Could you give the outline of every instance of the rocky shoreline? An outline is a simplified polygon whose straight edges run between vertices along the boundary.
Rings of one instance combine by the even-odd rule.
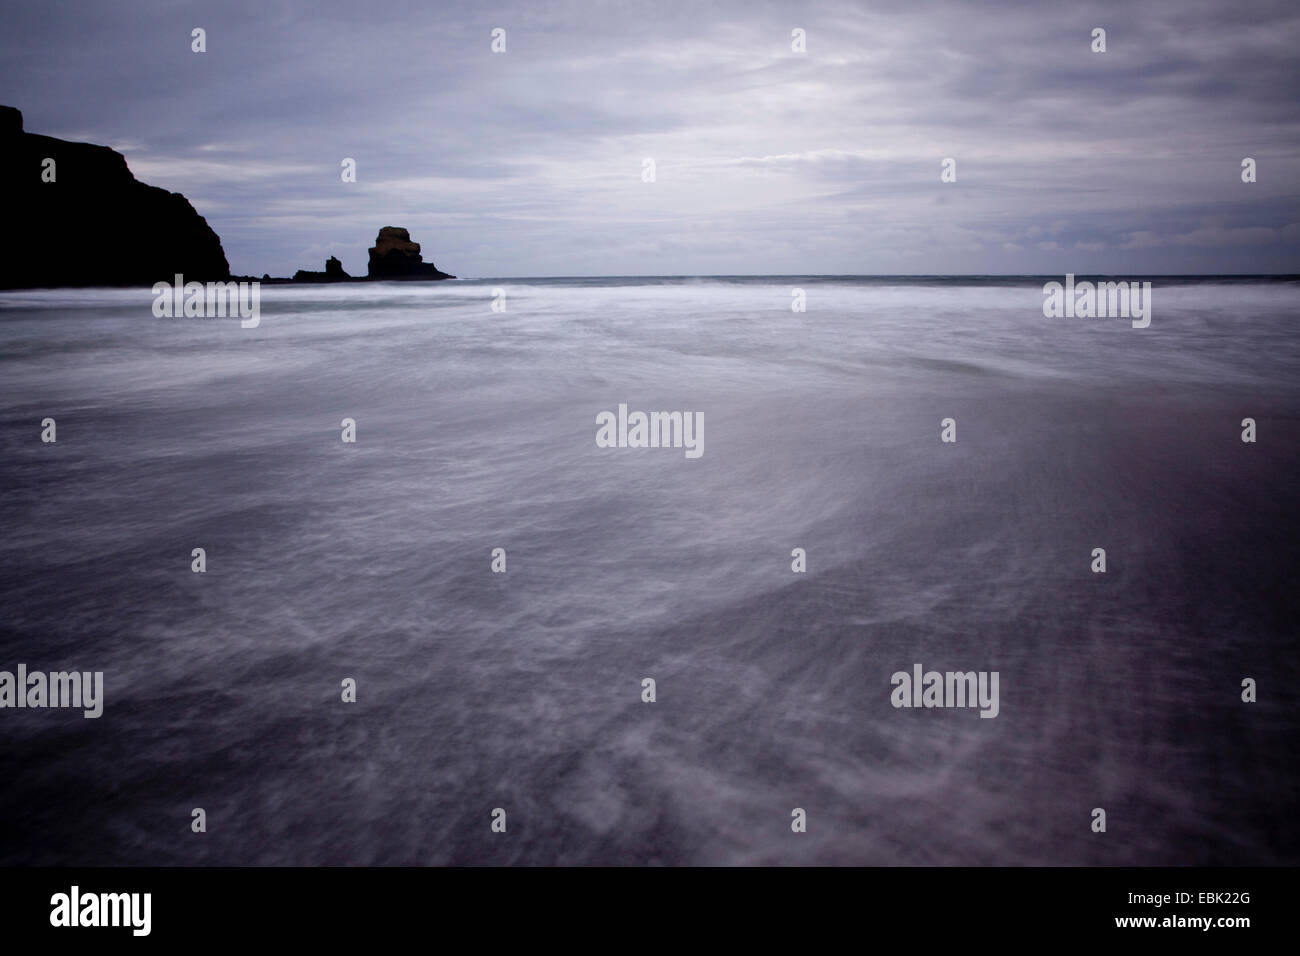
[[[9,188],[0,238],[0,289],[108,286],[149,286],[182,275],[190,281],[249,281],[267,284],[296,284],[389,281],[436,281],[457,278],[422,260],[421,248],[403,227],[386,226],[380,229],[364,276],[350,276],[337,258],[330,257],[323,272],[299,270],[291,279],[232,275],[219,236],[183,195],[137,181],[122,155],[106,146],[71,142],[24,131],[22,113],[16,108],[0,105],[0,176]],[[73,244],[91,252],[84,256],[69,248]]]
[[[300,270],[290,279],[275,278],[265,275],[258,281],[271,284],[296,283],[333,283],[344,282],[445,280],[457,277],[438,270],[433,262],[423,263],[420,244],[411,241],[408,230],[402,227],[385,226],[380,229],[375,246],[369,248],[368,275],[354,277],[344,271],[340,260],[332,256],[326,262],[324,272]]]

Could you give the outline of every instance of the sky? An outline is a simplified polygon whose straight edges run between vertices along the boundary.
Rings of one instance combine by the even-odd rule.
[[[22,109],[27,131],[116,147],[140,180],[183,193],[219,234],[234,274],[287,275],[300,268],[319,270],[330,254],[359,275],[381,225],[407,226],[427,261],[461,277],[623,275],[1300,273],[1300,3],[1245,0],[830,2],[466,2],[231,0],[44,0],[0,9],[0,103]],[[1241,162],[1255,159],[1257,182],[1243,183]],[[1106,53],[1093,53],[1093,29],[1106,30]],[[956,182],[941,182],[942,162],[955,159]],[[206,53],[191,51],[195,27],[205,30]],[[343,182],[343,159],[356,161],[356,182]],[[504,30],[505,52],[491,50],[497,28]],[[792,49],[795,29],[804,31],[805,52]]]

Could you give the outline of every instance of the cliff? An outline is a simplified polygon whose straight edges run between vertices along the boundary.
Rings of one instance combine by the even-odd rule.
[[[16,108],[0,106],[0,171],[4,193],[4,215],[0,222],[0,288],[112,285],[147,285],[183,274],[187,281],[227,279],[230,269],[218,237],[183,195],[138,182],[130,171],[123,156],[106,146],[69,142],[23,131],[22,115]]]

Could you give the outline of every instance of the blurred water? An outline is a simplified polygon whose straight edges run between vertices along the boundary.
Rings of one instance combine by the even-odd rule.
[[[571,279],[262,287],[262,322],[153,318],[149,290],[37,291],[0,295],[0,668],[104,670],[105,716],[55,710],[0,710],[0,863],[1126,863],[1300,863],[1297,829],[1296,474],[1300,413],[1295,282],[1156,282],[1150,329],[1119,319],[1044,319],[1042,281],[790,279]],[[919,661],[930,670],[999,670],[1002,714],[891,708],[889,675]],[[618,406],[703,412],[706,451],[596,448],[596,414]],[[1108,574],[1089,573],[1092,547],[1108,550]],[[190,808],[207,809],[209,833],[190,833]],[[1239,701],[1243,676],[1259,681],[1259,703]],[[508,573],[489,573],[493,547],[508,549]],[[808,549],[808,574],[790,573],[793,547]],[[342,677],[358,680],[358,703],[339,702]],[[508,810],[507,835],[489,832],[492,808]],[[791,808],[808,810],[808,833],[790,833]],[[58,444],[39,442],[42,418],[57,419]],[[958,443],[939,442],[939,421],[957,419]],[[191,548],[207,549],[208,573],[190,573]],[[340,442],[342,418],[357,420],[358,444]],[[1245,416],[1258,420],[1259,442],[1239,441]],[[1088,830],[1096,806],[1108,810],[1107,834]],[[645,676],[658,680],[658,702],[640,703]],[[807,291],[807,313],[790,310],[794,286]],[[506,289],[507,312],[489,310],[495,287]]]

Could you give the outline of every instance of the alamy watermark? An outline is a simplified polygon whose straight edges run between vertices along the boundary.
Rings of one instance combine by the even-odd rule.
[[[682,411],[630,412],[626,403],[619,403],[617,413],[602,410],[596,417],[597,426],[596,445],[601,448],[684,448],[686,459],[700,458],[704,452],[703,427],[703,413]]]
[[[911,674],[904,671],[895,672],[890,678],[894,689],[891,693],[891,705],[896,708],[930,708],[980,707],[980,718],[997,718],[999,711],[999,671],[940,672],[934,671],[922,672],[922,664],[915,663]]]
[[[50,924],[55,927],[130,927],[134,936],[148,936],[151,931],[151,893],[82,893],[78,885],[71,885],[69,893],[57,893],[51,896]]]
[[[1150,325],[1152,313],[1152,285],[1150,281],[1140,282],[1135,281],[1075,282],[1075,274],[1066,274],[1065,283],[1050,281],[1043,286],[1043,315],[1050,318],[1061,317],[1111,317],[1132,318],[1132,328],[1145,328]]]
[[[152,309],[154,316],[160,318],[184,317],[209,318],[240,317],[242,328],[256,328],[260,322],[260,283],[256,281],[200,282],[185,282],[182,274],[176,274],[174,284],[163,281],[154,284],[151,291],[155,298]]]
[[[25,664],[19,663],[16,674],[8,671],[0,671],[0,708],[82,708],[84,717],[90,719],[101,717],[103,710],[103,672],[54,671],[49,673],[34,671],[29,673]]]

